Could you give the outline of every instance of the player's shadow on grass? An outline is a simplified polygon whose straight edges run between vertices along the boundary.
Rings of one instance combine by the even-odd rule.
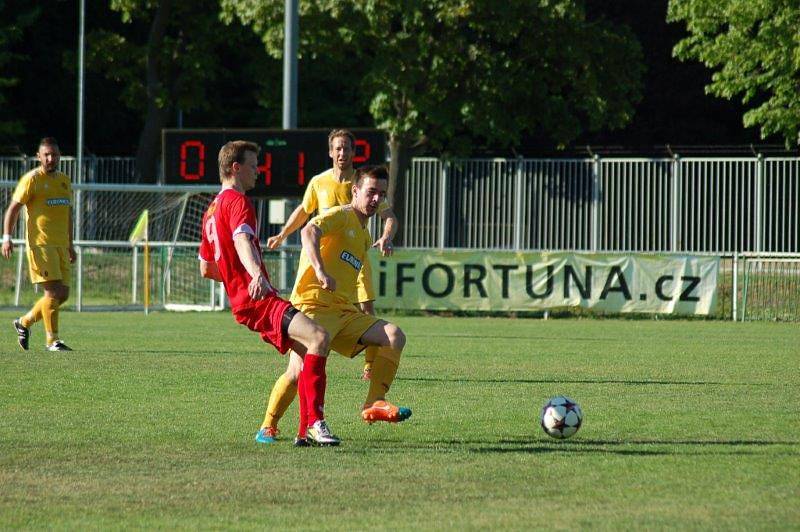
[[[577,438],[578,439],[561,442],[557,442],[569,445],[612,445],[671,445],[692,446],[699,445],[722,446],[783,446],[800,445],[800,441],[774,441],[752,440],[623,440],[590,440]],[[522,443],[522,440],[500,440],[500,443]]]
[[[510,440],[499,440],[500,445],[482,446],[473,450],[477,453],[541,453],[556,452],[586,454],[606,454],[652,456],[677,455],[703,455],[714,454],[737,455],[762,455],[764,448],[775,446],[797,446],[800,442],[796,441],[719,440],[628,440],[624,441],[614,440],[590,440],[580,439],[554,442],[543,445],[539,442],[532,442],[528,440]],[[781,452],[780,455],[799,456],[800,452]],[[635,446],[640,448],[621,449],[620,446]],[[716,449],[709,453],[707,446]]]
[[[481,454],[485,453],[494,454],[535,454],[558,453],[581,454],[609,454],[633,456],[664,456],[678,454],[673,452],[661,450],[620,449],[582,448],[538,445],[530,443],[511,447],[492,446],[476,448],[472,452]]]
[[[637,386],[644,385],[678,385],[701,386],[711,385],[728,386],[773,386],[774,384],[757,382],[751,383],[707,381],[683,381],[661,380],[637,380],[603,379],[509,379],[495,378],[489,379],[430,377],[397,377],[395,381],[453,383],[462,383],[466,384],[477,383],[484,383],[488,384],[499,383],[530,384],[617,384]]]
[[[510,454],[585,453],[631,455],[671,455],[676,453],[664,450],[654,449],[604,449],[599,447],[595,448],[580,448],[573,446],[567,446],[556,444],[545,444],[536,441],[516,442],[512,445],[486,445],[486,442],[454,440],[450,441],[440,440],[441,441],[412,443],[397,442],[397,447],[394,451],[409,450],[440,452],[444,449],[449,451],[484,454]],[[359,451],[368,455],[370,451],[381,450],[385,451],[388,442],[384,440],[374,446],[366,445]]]
[[[557,453],[635,456],[713,455],[764,455],[764,450],[775,446],[800,446],[800,441],[711,440],[591,440],[581,439],[558,441],[519,439],[502,439],[498,441],[445,439],[414,443],[391,439],[383,439],[379,442],[366,442],[356,451],[368,454],[375,450],[385,451],[388,444],[397,444],[397,450],[411,450],[440,452],[444,449],[459,452],[486,454],[536,454]],[[800,452],[770,452],[768,456],[800,456]],[[632,448],[619,448],[623,446]]]
[[[538,341],[558,341],[558,342],[570,340],[575,341],[604,343],[619,342],[619,338],[585,337],[577,337],[561,336],[557,337],[547,336],[532,336],[510,335],[474,334],[444,333],[436,333],[439,338],[463,338],[486,339],[515,340]]]

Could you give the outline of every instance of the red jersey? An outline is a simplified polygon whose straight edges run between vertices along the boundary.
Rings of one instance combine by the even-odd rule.
[[[202,226],[202,238],[199,250],[199,258],[207,262],[215,262],[222,278],[233,312],[249,307],[255,303],[248,294],[248,286],[252,278],[240,260],[234,244],[234,236],[243,233],[248,234],[258,257],[262,256],[256,232],[256,220],[255,211],[251,202],[245,195],[235,190],[228,188],[221,191],[211,203],[203,217]],[[269,283],[269,276],[262,262],[260,266],[265,277]],[[278,292],[270,286],[272,294],[277,296]]]

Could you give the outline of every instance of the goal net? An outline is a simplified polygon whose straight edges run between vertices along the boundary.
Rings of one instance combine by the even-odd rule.
[[[744,257],[744,277],[741,297],[742,305],[741,315],[743,320],[800,321],[800,257],[794,256],[779,256],[775,257]]]
[[[143,305],[145,260],[142,242],[133,247],[128,240],[131,231],[142,211],[149,210],[149,259],[148,270],[150,282],[149,293],[151,305],[156,308],[167,308],[173,302],[204,307],[213,307],[214,282],[201,278],[197,265],[197,244],[199,240],[199,230],[190,234],[185,230],[193,223],[200,224],[200,217],[216,191],[216,187],[203,187],[193,188],[122,185],[75,185],[75,221],[79,244],[80,305],[92,307],[112,306],[116,308],[130,306],[137,307]],[[196,221],[189,217],[199,211]]]

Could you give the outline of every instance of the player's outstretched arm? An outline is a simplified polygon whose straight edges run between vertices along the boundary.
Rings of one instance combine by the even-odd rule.
[[[264,274],[261,268],[261,258],[251,240],[251,235],[244,233],[239,233],[233,238],[236,251],[239,259],[251,278],[248,288],[248,293],[253,300],[259,300],[265,297],[269,292],[271,287]]]
[[[304,209],[302,205],[299,205],[291,214],[280,233],[267,239],[267,246],[271,249],[275,249],[281,245],[290,235],[305,224],[309,217],[309,214]]]
[[[13,246],[10,235],[11,235],[16,225],[22,205],[21,203],[12,200],[7,209],[4,216],[3,229],[2,256],[7,259],[10,258],[13,252]]]
[[[390,256],[393,252],[393,239],[398,229],[399,224],[396,216],[391,208],[381,211],[380,215],[384,222],[384,227],[381,237],[376,240],[372,247],[377,248],[383,256]]]

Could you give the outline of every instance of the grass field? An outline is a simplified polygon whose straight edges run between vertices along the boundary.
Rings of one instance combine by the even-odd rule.
[[[358,377],[361,364],[335,355],[329,364],[327,419],[344,442],[340,448],[294,449],[290,442],[296,423],[296,407],[282,424],[286,438],[271,446],[258,446],[252,439],[262,417],[266,396],[284,361],[225,313],[187,314],[63,313],[62,336],[77,351],[60,354],[44,352],[41,325],[35,327],[31,352],[18,350],[10,323],[15,314],[2,312],[0,325],[0,528],[117,528],[428,529],[704,528],[797,529],[800,524],[800,333],[798,324],[628,320],[524,320],[477,318],[396,317],[410,339],[391,398],[415,411],[409,422],[394,426],[364,426],[356,416],[366,389]],[[537,426],[538,409],[549,396],[565,393],[581,403],[587,418],[576,437],[562,442],[550,439]]]

